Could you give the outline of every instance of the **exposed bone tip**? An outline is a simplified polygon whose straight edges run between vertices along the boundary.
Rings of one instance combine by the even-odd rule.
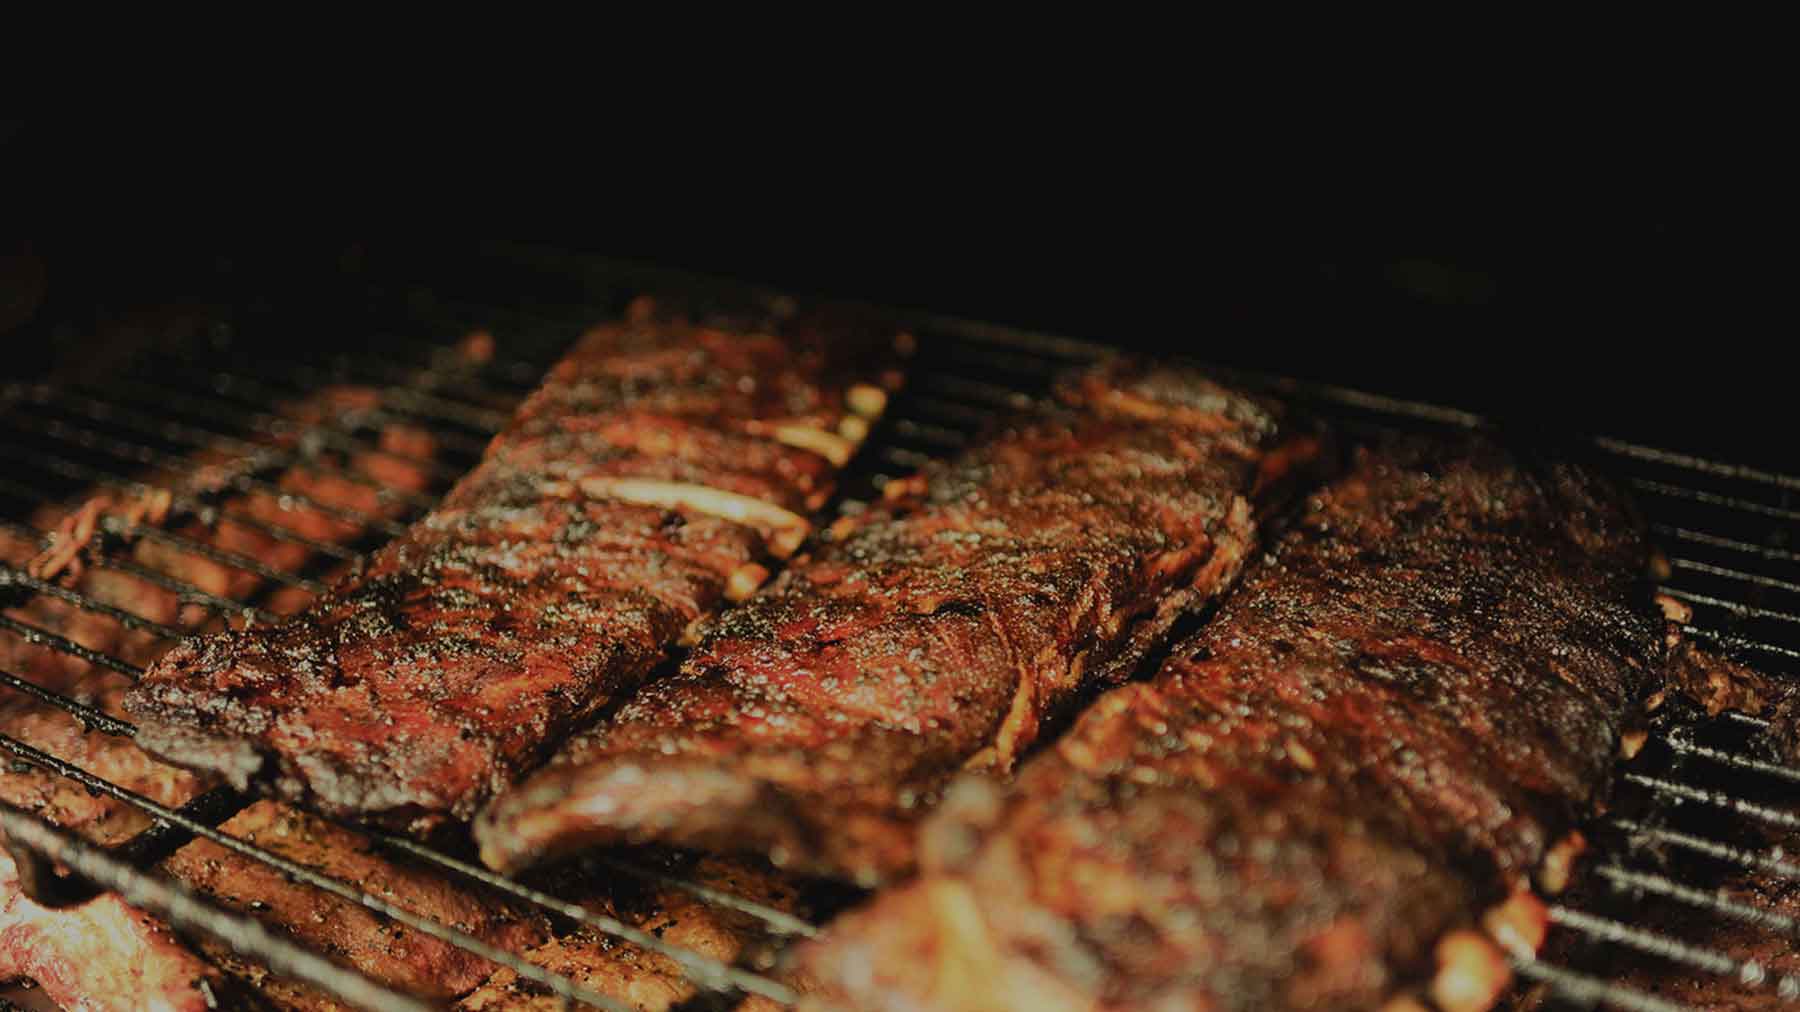
[[[1550,895],[1558,895],[1566,889],[1572,879],[1577,861],[1589,846],[1581,831],[1572,831],[1547,851],[1537,875],[1539,886]]]
[[[855,384],[849,388],[846,394],[846,402],[849,408],[856,413],[870,419],[878,418],[885,410],[888,399],[887,393],[879,387],[869,384]]]
[[[842,418],[838,425],[838,433],[846,439],[859,444],[866,439],[870,431],[870,423],[861,416],[852,414]]]
[[[1654,600],[1668,621],[1684,624],[1691,622],[1693,615],[1691,606],[1665,593],[1660,593],[1655,596]]]
[[[1494,943],[1476,931],[1464,929],[1448,934],[1436,947],[1437,970],[1430,987],[1430,997],[1442,1012],[1487,1012],[1500,997],[1510,980],[1511,972],[1504,955]]]
[[[739,567],[730,574],[725,590],[726,598],[734,602],[741,601],[755,593],[770,576],[769,569],[755,563],[747,563]]]
[[[777,557],[784,559],[792,555],[804,542],[810,531],[810,527],[805,525],[776,530],[768,539],[768,550]]]
[[[854,454],[855,446],[849,439],[836,433],[805,425],[781,425],[774,428],[773,435],[776,440],[785,445],[815,453],[824,458],[836,467],[843,467]]]
[[[811,529],[810,522],[797,514],[755,497],[699,485],[651,479],[605,477],[598,476],[580,479],[579,486],[582,494],[596,498],[607,498],[665,509],[687,509],[756,528],[763,533],[772,552],[781,557],[791,554],[805,539]]]
[[[1544,902],[1529,891],[1519,891],[1486,912],[1482,922],[1489,935],[1504,949],[1517,956],[1526,957],[1534,955],[1542,946],[1548,931],[1549,914]]]
[[[1621,737],[1619,750],[1621,758],[1628,760],[1635,759],[1647,742],[1648,732],[1643,730],[1637,730],[1624,733]]]

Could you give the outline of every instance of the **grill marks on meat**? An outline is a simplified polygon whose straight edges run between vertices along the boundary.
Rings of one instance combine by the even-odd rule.
[[[558,364],[443,504],[305,614],[275,629],[224,633],[187,642],[166,656],[127,700],[145,746],[180,763],[224,774],[240,786],[263,777],[282,795],[335,815],[363,816],[423,831],[445,817],[468,818],[485,799],[534,766],[561,737],[652,669],[691,621],[718,607],[729,589],[754,587],[766,547],[791,548],[792,520],[828,495],[833,466],[817,454],[750,433],[775,421],[834,432],[848,417],[846,403],[860,382],[885,380],[891,335],[837,327],[827,318],[778,320],[784,335],[690,325],[640,312],[632,321],[593,330]]]
[[[604,723],[570,743],[549,767],[490,807],[475,828],[487,863],[510,869],[591,844],[652,839],[711,850],[761,852],[783,865],[874,882],[912,862],[912,824],[947,778],[968,765],[1003,770],[1084,690],[1121,678],[1180,614],[1204,603],[1231,581],[1252,538],[1247,494],[1294,464],[1298,446],[1277,444],[1275,419],[1266,407],[1187,371],[1150,369],[1116,361],[1060,384],[1061,408],[1020,418],[958,459],[885,489],[889,501],[839,525],[832,540],[790,566],[769,589],[712,623],[678,675],[651,683]]]
[[[1351,473],[1326,489],[1199,633],[1180,645],[1154,680],[1105,695],[1054,748],[1027,764],[1011,788],[973,779],[959,785],[925,835],[922,878],[839,922],[803,959],[832,1001],[868,1008],[1020,1008],[1163,1007],[1332,1009],[1369,1007],[1431,971],[1435,943],[1520,885],[1550,843],[1600,788],[1629,708],[1662,659],[1662,628],[1651,609],[1636,606],[1646,549],[1626,507],[1611,489],[1572,466],[1521,460],[1479,441],[1397,444],[1364,456]]]

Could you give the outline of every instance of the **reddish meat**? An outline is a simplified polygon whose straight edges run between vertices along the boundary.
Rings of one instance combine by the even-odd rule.
[[[928,831],[923,877],[840,921],[803,963],[821,979],[823,1007],[902,1009],[1106,1008],[1367,1009],[1432,972],[1434,951],[1447,969],[1430,983],[1439,999],[1461,987],[1453,1008],[1479,1007],[1505,982],[1506,962],[1478,935],[1448,934],[1515,890],[1602,786],[1628,713],[1663,659],[1664,627],[1637,584],[1648,553],[1619,494],[1577,467],[1514,457],[1484,442],[1418,442],[1366,455],[1351,474],[1326,489],[1201,631],[1179,646],[1154,680],[1107,694],[1009,787],[971,779]]]
[[[777,319],[723,329],[642,315],[591,331],[554,369],[444,503],[303,615],[274,628],[222,633],[189,641],[166,655],[126,700],[144,747],[186,765],[223,774],[242,787],[254,781],[331,814],[366,817],[423,831],[446,818],[468,818],[490,796],[536,765],[571,730],[650,671],[690,623],[758,582],[764,549],[789,550],[806,529],[801,516],[827,494],[835,465],[815,451],[790,445],[792,429],[836,437],[863,385],[887,378],[892,332],[843,329],[825,318]]]
[[[1063,407],[1022,417],[949,464],[888,487],[888,503],[844,523],[834,539],[789,568],[774,586],[712,625],[679,674],[647,686],[613,717],[571,743],[550,767],[490,808],[475,828],[487,863],[505,869],[596,843],[655,840],[714,850],[762,852],[779,864],[871,882],[904,870],[912,860],[912,826],[949,776],[968,766],[1003,770],[1084,692],[1122,678],[1179,616],[1202,606],[1231,582],[1252,539],[1248,495],[1292,466],[1299,444],[1283,444],[1269,408],[1193,373],[1116,362],[1082,373],[1059,387]]]

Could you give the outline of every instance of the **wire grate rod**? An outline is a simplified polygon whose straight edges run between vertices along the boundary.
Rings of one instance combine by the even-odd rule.
[[[0,748],[30,763],[73,780],[91,790],[125,802],[164,821],[239,854],[274,868],[293,880],[370,909],[430,937],[464,949],[546,987],[560,995],[615,1012],[624,1012],[629,1007],[564,977],[544,970],[519,956],[457,929],[424,917],[274,853],[188,817],[149,798],[119,786],[0,732]]]
[[[118,894],[124,902],[159,915],[178,928],[204,931],[246,956],[265,963],[272,971],[315,986],[341,999],[380,1012],[429,1012],[431,1006],[381,985],[360,974],[351,972],[280,936],[253,918],[227,912],[201,900],[187,888],[140,871],[8,804],[0,803],[0,827],[8,837],[67,867],[88,880]]]

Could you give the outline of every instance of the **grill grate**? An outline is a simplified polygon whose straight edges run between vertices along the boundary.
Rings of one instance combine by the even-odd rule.
[[[273,500],[278,518],[248,514],[207,491],[173,496],[179,514],[243,528],[305,550],[307,562],[290,569],[171,530],[102,516],[94,565],[144,580],[226,622],[272,622],[271,595],[320,592],[329,571],[400,531],[467,467],[579,326],[616,308],[618,292],[645,282],[691,291],[720,285],[608,264],[594,302],[529,308],[371,296],[369,353],[323,353],[275,362],[224,347],[146,355],[138,373],[112,381],[71,386],[13,385],[0,390],[0,513],[15,517],[96,485],[139,497],[182,478],[211,475],[210,488]],[[1800,960],[1784,967],[1706,942],[1712,924],[1727,919],[1783,939],[1800,935],[1796,915],[1706,888],[1728,873],[1800,881],[1800,864],[1768,841],[1800,831],[1800,771],[1772,762],[1753,748],[1756,719],[1728,717],[1660,728],[1652,744],[1622,769],[1613,806],[1596,820],[1583,883],[1551,906],[1552,938],[1545,957],[1518,962],[1520,979],[1569,1006],[1661,1011],[1688,1007],[1658,981],[1715,978],[1762,998],[1800,1003]],[[1794,676],[1800,653],[1800,479],[1603,438],[1584,446],[1636,491],[1668,558],[1664,591],[1694,608],[1688,634],[1739,653],[1773,675]],[[414,1003],[272,934],[243,930],[228,914],[175,892],[141,871],[191,838],[202,837],[506,967],[570,1000],[613,1010],[624,1006],[564,977],[215,828],[249,801],[220,789],[171,810],[0,732],[0,750],[151,813],[158,825],[109,852],[71,839],[13,811],[0,811],[16,837],[108,887],[123,888],[183,929],[226,933],[245,953],[370,1009],[414,1008]],[[962,446],[969,432],[1001,411],[1032,404],[1058,369],[1105,353],[1100,345],[935,317],[914,317],[921,343],[912,378],[845,479],[837,510],[858,511],[891,478]],[[700,989],[792,1002],[796,995],[778,980],[665,943],[627,924],[409,839],[368,833],[388,849],[673,959]],[[1486,420],[1465,412],[1286,378],[1237,377],[1300,403],[1350,429],[1476,426]],[[41,596],[161,641],[184,630],[0,564],[0,596],[9,606]],[[616,873],[683,889],[709,903],[753,916],[777,936],[806,937],[817,929],[791,914],[614,856],[595,863]],[[253,578],[244,600],[155,569],[121,553],[130,536]],[[373,493],[383,509],[374,513],[321,501],[270,480],[290,470],[316,475],[322,451],[361,461],[331,472]],[[139,665],[12,616],[0,615],[0,646],[10,637],[135,678]],[[372,404],[301,422],[268,408],[347,383],[379,391]],[[66,710],[94,731],[129,737],[132,725],[8,670],[0,684]],[[449,343],[392,335],[409,330],[458,335],[478,326],[495,328],[501,357],[478,362]],[[383,443],[378,433],[394,428],[427,431],[436,450],[428,456]],[[380,459],[428,476],[426,491],[398,488],[371,468]],[[303,514],[326,515],[356,532],[330,541],[293,526]],[[31,542],[49,533],[7,518],[0,531]],[[1687,911],[1688,921],[1641,916],[1650,908]],[[1616,972],[1625,958],[1638,970],[1629,987]]]

